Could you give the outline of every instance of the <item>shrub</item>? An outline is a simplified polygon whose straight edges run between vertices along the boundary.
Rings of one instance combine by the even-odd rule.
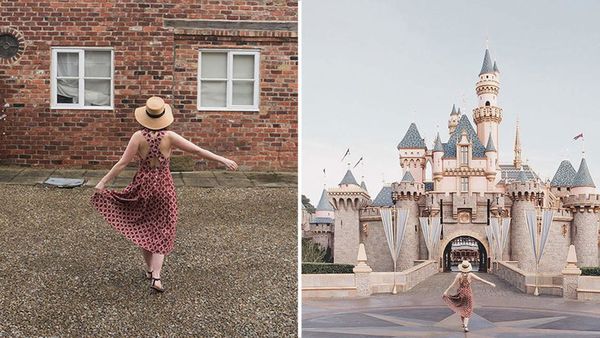
[[[600,267],[581,267],[583,277],[584,276],[600,276]]]
[[[353,273],[354,265],[350,264],[345,264],[323,263],[302,263],[302,274],[332,274],[349,273]]]
[[[326,254],[326,251],[319,245],[311,240],[312,239],[304,238],[302,240],[302,248],[301,246],[302,254],[302,262],[324,262]]]

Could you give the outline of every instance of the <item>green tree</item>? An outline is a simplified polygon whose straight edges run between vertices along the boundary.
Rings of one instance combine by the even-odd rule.
[[[302,241],[302,262],[318,262],[320,263],[325,262],[326,251],[320,247],[317,243],[314,243],[311,239],[303,238]]]
[[[301,199],[302,197],[302,203],[309,213],[314,213],[316,210],[314,206],[310,203],[310,199],[304,195],[302,193]]]

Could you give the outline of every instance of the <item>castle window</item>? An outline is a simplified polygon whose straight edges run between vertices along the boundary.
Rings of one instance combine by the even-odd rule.
[[[468,163],[468,146],[461,146],[460,149],[460,164],[463,165],[467,165]]]
[[[469,190],[469,181],[468,177],[461,177],[460,180],[460,191],[463,192],[468,192]]]
[[[200,51],[198,65],[198,110],[258,111],[259,91],[259,52],[251,50],[217,50],[205,49]]]
[[[113,52],[111,48],[52,48],[51,91],[51,109],[112,109],[113,105]]]
[[[490,106],[490,102],[488,101],[486,101],[485,106]]]

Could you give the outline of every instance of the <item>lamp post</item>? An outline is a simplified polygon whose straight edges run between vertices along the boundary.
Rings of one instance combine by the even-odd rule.
[[[398,195],[394,188],[393,190],[392,188],[391,197],[393,203],[392,204],[392,213],[391,218],[393,233],[396,234],[397,232],[396,227],[397,227],[395,218],[394,217],[396,213],[396,204],[398,200]],[[393,286],[392,293],[393,295],[397,294],[396,280],[396,276],[397,264],[396,259],[393,259]],[[394,243],[396,243],[395,238],[394,239]],[[395,246],[394,249],[395,251]]]

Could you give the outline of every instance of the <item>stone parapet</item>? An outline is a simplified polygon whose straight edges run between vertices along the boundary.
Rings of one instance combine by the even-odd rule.
[[[507,187],[507,192],[510,197],[513,201],[524,200],[533,201],[543,197],[544,191],[544,185],[537,182],[514,182],[510,183]]]
[[[597,213],[600,212],[600,194],[580,194],[578,195],[571,195],[563,198],[563,207],[570,208],[573,213],[577,211],[581,212],[585,211]]]
[[[473,118],[475,123],[478,124],[484,122],[493,122],[500,123],[502,120],[502,109],[498,107],[494,106],[484,106],[473,109]],[[478,88],[478,95],[479,93],[479,87]],[[482,87],[485,88],[487,87]]]
[[[391,188],[392,186],[392,193],[395,194],[398,200],[418,200],[425,192],[424,183],[414,182],[393,182]]]

